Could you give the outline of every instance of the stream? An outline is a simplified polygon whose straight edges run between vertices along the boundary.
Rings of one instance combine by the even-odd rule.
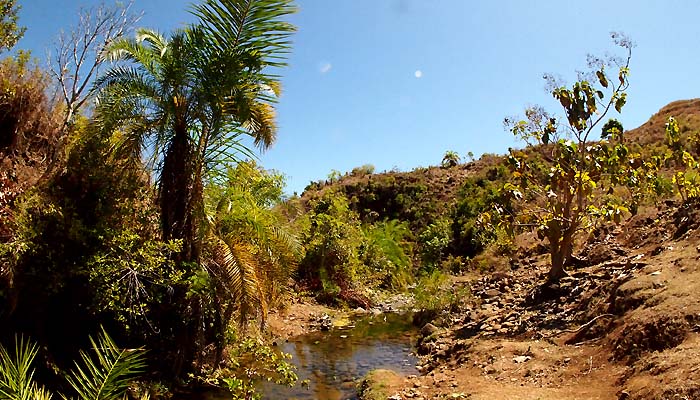
[[[292,388],[266,383],[260,387],[264,399],[303,399],[348,400],[357,398],[356,391],[357,380],[373,369],[390,369],[404,375],[419,374],[415,367],[418,359],[410,353],[418,331],[411,325],[411,316],[391,313],[359,317],[352,322],[353,328],[339,329],[335,328],[326,332],[316,332],[292,338],[279,346],[281,350],[294,356],[291,361],[296,367],[299,380],[296,386]],[[230,400],[224,393],[211,393],[204,397],[208,400]],[[309,384],[302,387],[301,382],[307,380]]]

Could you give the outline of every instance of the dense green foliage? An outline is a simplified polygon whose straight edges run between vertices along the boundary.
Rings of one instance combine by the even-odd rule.
[[[0,152],[2,188],[0,195],[0,305],[1,343],[8,343],[15,331],[29,334],[40,343],[42,357],[51,361],[40,367],[42,377],[53,376],[52,370],[69,369],[76,350],[84,345],[85,333],[104,325],[128,346],[151,348],[149,367],[161,377],[182,379],[205,364],[218,366],[231,339],[229,323],[259,317],[262,323],[268,306],[280,301],[300,256],[300,247],[285,218],[273,208],[282,202],[283,179],[248,163],[238,164],[238,156],[250,157],[252,146],[267,147],[275,138],[273,103],[280,87],[276,76],[270,75],[269,67],[282,67],[293,27],[281,19],[294,9],[287,0],[209,0],[193,7],[197,22],[167,37],[141,29],[135,39],[123,38],[112,42],[108,53],[117,64],[96,80],[97,107],[80,116],[64,131],[57,122],[63,111],[45,96],[48,80],[43,72],[29,64],[27,56],[4,60],[0,66],[3,89]],[[152,163],[142,164],[142,151],[152,152]],[[240,140],[250,135],[250,146]],[[46,164],[58,165],[49,171]]]
[[[510,210],[510,202],[500,191],[507,174],[505,167],[500,166],[489,169],[485,175],[466,179],[462,185],[452,215],[452,232],[454,240],[451,244],[453,253],[462,256],[473,257],[484,250],[488,244],[497,239],[497,231],[483,222],[483,215],[495,207],[500,207],[503,211]]]
[[[412,235],[406,221],[389,220],[363,226],[364,242],[360,250],[360,256],[362,261],[372,272],[373,279],[378,282],[379,287],[387,289],[400,290],[406,289],[414,280],[414,274],[412,261],[413,249]]]
[[[322,296],[328,300],[339,299],[354,303],[367,304],[366,300],[358,296],[353,286],[362,275],[360,270],[364,267],[360,260],[359,251],[362,241],[362,232],[357,214],[350,209],[347,199],[332,192],[327,192],[324,196],[313,203],[308,216],[307,228],[303,231],[302,242],[305,249],[305,255],[301,262],[299,270],[299,278],[307,282],[312,290],[319,290]]]

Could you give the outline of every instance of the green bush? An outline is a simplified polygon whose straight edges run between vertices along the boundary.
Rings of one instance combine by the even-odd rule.
[[[343,196],[330,191],[313,203],[310,213],[307,215],[306,230],[302,235],[302,244],[305,249],[305,255],[300,264],[299,277],[310,285],[311,289],[321,292],[322,297],[335,300],[337,296],[345,296],[348,291],[353,289],[353,285],[364,266],[359,257],[359,247],[364,243],[358,215],[350,210],[347,199]]]
[[[445,218],[440,218],[427,226],[421,233],[418,238],[421,246],[421,257],[424,268],[430,271],[437,267],[451,242],[452,235],[451,228],[451,223],[449,219]]]
[[[493,229],[487,228],[481,223],[480,219],[484,213],[489,211],[495,206],[502,207],[506,212],[510,207],[509,202],[501,196],[500,189],[504,182],[504,177],[508,174],[504,166],[489,169],[483,177],[475,177],[467,179],[460,190],[452,215],[452,233],[453,237],[452,254],[469,257],[473,257],[480,252],[490,243],[497,239],[497,234]]]
[[[397,220],[391,220],[364,227],[365,242],[362,248],[361,257],[364,264],[377,276],[381,287],[397,290],[404,290],[413,280],[412,255],[413,249],[410,232],[407,222],[401,222]]]
[[[465,287],[457,287],[451,283],[450,276],[440,270],[436,269],[429,274],[422,277],[418,282],[414,290],[415,308],[424,312],[435,314],[445,310],[456,311],[465,299],[467,299],[470,295],[469,289]]]

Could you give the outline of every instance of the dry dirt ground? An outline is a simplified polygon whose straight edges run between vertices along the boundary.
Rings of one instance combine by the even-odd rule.
[[[547,270],[547,255],[540,244],[526,240],[507,271],[456,278],[454,285],[468,285],[473,295],[468,307],[457,313],[440,316],[423,329],[417,348],[421,361],[419,368],[421,375],[391,380],[388,399],[509,399],[518,400],[617,399],[621,400],[682,399],[700,399],[700,203],[682,206],[669,201],[657,208],[644,210],[620,226],[602,227],[591,234],[584,242],[569,275],[557,285],[544,288],[540,285]],[[338,319],[339,312],[304,300],[270,316],[269,325],[275,336],[285,338],[318,329],[319,319],[324,313]]]
[[[288,338],[305,334],[319,329],[324,315],[330,316],[335,320],[342,312],[317,303],[311,299],[307,298],[299,298],[292,302],[289,306],[284,309],[278,310],[271,310],[268,316],[267,323],[268,331],[273,338],[283,340]]]
[[[418,350],[422,355],[421,376],[409,377],[394,389],[388,399],[552,399],[700,399],[700,206],[696,204],[683,206],[669,202],[656,209],[644,210],[621,226],[597,229],[587,240],[569,277],[554,287],[542,288],[538,286],[547,268],[546,256],[537,246],[521,251],[522,257],[513,261],[511,270],[455,283],[470,285],[474,297],[466,312],[437,319],[434,324],[423,329],[424,337],[419,341]]]

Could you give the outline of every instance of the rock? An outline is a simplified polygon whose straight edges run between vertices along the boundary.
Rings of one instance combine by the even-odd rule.
[[[440,329],[431,323],[426,323],[421,329],[420,334],[425,337],[430,336],[435,333]]]
[[[403,378],[394,371],[382,369],[377,369],[371,371],[364,377],[359,385],[358,392],[358,398],[364,400],[372,400],[389,399],[392,394],[403,384]]]
[[[492,288],[494,289],[489,289],[484,292],[484,295],[488,298],[493,298],[497,297],[501,295],[501,293],[498,289]]]
[[[524,363],[532,359],[530,358],[532,357],[528,356],[520,355],[522,356],[517,356],[513,358],[513,362],[520,364],[520,363]]]
[[[497,373],[497,369],[492,365],[486,365],[488,366],[484,367],[484,372],[487,374],[491,375]]]

